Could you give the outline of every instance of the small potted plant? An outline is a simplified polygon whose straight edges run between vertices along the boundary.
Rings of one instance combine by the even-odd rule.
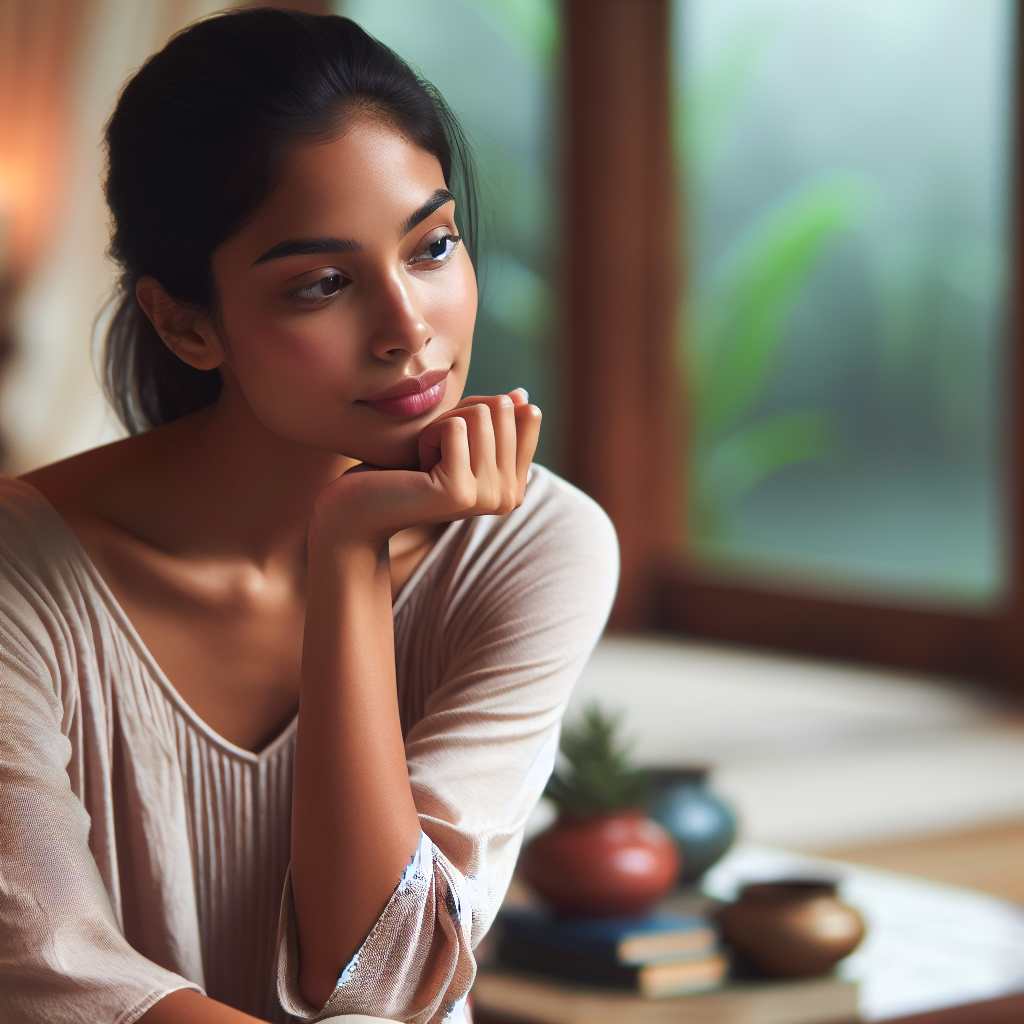
[[[606,715],[595,703],[587,708],[579,725],[564,728],[561,743],[562,760],[548,784],[545,794],[558,806],[559,815],[552,827],[528,843],[519,861],[526,878],[559,913],[582,916],[633,916],[643,914],[674,886],[681,866],[675,843],[663,827],[646,816],[642,808],[649,784],[649,774],[632,764],[629,749],[617,741],[619,718]]]

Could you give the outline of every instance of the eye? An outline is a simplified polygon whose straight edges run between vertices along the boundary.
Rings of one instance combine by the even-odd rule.
[[[295,300],[308,303],[321,304],[329,301],[336,296],[347,282],[340,273],[334,272],[318,279],[290,293],[289,298]]]
[[[461,239],[459,235],[446,234],[427,244],[423,250],[409,261],[410,265],[429,270],[428,264],[443,264],[450,260],[454,254]]]

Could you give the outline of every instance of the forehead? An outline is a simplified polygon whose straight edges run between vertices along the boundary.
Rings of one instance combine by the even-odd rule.
[[[399,225],[435,191],[446,187],[438,158],[415,145],[396,130],[373,120],[361,118],[332,140],[301,145],[289,155],[278,187],[251,220],[233,240],[242,250],[261,252],[285,238],[331,236],[355,239],[365,245],[371,244],[375,237],[385,235],[393,242]]]

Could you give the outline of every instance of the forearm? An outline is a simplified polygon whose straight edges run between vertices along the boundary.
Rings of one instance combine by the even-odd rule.
[[[168,994],[139,1018],[140,1024],[257,1024],[258,1019],[217,1001],[206,997],[192,990],[181,990]]]
[[[416,848],[421,830],[409,785],[397,700],[389,570],[386,557],[367,544],[347,546],[319,541],[311,530],[306,614],[292,818],[292,883],[300,956],[299,987],[310,1005],[320,1006],[327,1000],[341,972],[383,910]]]

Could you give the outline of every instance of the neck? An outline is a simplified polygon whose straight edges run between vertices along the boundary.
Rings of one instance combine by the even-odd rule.
[[[134,522],[123,523],[131,532],[165,550],[183,554],[236,555],[262,564],[278,556],[303,555],[312,505],[323,486],[357,463],[350,458],[282,438],[263,425],[255,416],[233,381],[228,381],[216,405],[137,438],[139,447],[125,482],[130,493],[115,496],[119,508],[129,508],[128,519],[147,524],[144,530],[133,529]]]

